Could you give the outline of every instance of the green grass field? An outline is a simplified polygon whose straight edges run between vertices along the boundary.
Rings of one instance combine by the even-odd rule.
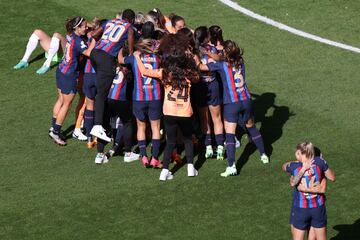
[[[0,25],[1,29],[0,56],[0,140],[0,239],[291,239],[288,221],[291,201],[291,189],[288,183],[288,175],[281,171],[281,165],[288,159],[293,159],[293,149],[298,142],[305,139],[310,140],[321,148],[329,164],[336,171],[337,181],[327,185],[328,237],[334,239],[360,239],[360,207],[359,168],[360,131],[359,121],[360,55],[299,37],[272,27],[245,16],[214,0],[204,1],[177,0],[133,1],[52,0],[46,1],[17,1],[1,0],[0,5]],[[145,12],[157,6],[166,14],[175,12],[183,16],[191,27],[216,24],[222,26],[226,38],[235,39],[245,51],[248,84],[255,97],[257,124],[263,134],[267,149],[272,152],[270,165],[265,166],[259,160],[259,154],[247,146],[247,140],[243,137],[241,150],[237,149],[238,166],[242,167],[239,176],[223,179],[218,174],[226,168],[224,162],[209,159],[201,166],[198,178],[187,178],[185,167],[179,170],[172,181],[164,183],[158,181],[159,170],[143,169],[138,161],[126,165],[119,156],[111,159],[109,165],[99,166],[94,165],[95,150],[87,150],[85,144],[71,139],[66,147],[61,148],[51,142],[47,135],[51,117],[53,104],[56,99],[55,69],[43,76],[38,76],[35,72],[41,65],[44,59],[32,63],[27,69],[16,71],[12,68],[22,56],[29,36],[35,28],[41,28],[48,32],[58,31],[63,33],[65,18],[80,14],[91,20],[95,16],[111,18],[120,9],[129,8]],[[240,4],[256,12],[289,25],[329,39],[360,47],[359,22],[360,2],[343,0],[304,1],[276,0],[261,1],[239,0]],[[74,115],[72,110],[64,125],[64,130],[74,123]],[[32,57],[41,53],[38,49]]]

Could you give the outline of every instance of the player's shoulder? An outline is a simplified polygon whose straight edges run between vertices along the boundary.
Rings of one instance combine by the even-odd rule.
[[[324,167],[328,166],[328,165],[325,159],[320,156],[316,156],[314,159],[314,164],[320,166],[324,166]]]
[[[300,167],[302,167],[302,163],[298,161],[292,161],[294,162],[289,162],[286,168],[288,172],[292,172],[299,168]]]

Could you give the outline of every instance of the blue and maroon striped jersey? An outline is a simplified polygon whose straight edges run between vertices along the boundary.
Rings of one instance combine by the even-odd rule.
[[[116,75],[114,79],[113,78],[113,82],[109,91],[108,98],[110,99],[124,101],[127,99],[127,82],[125,78],[126,73],[126,69],[124,68],[117,67],[116,71]]]
[[[125,57],[125,64],[130,64],[132,67],[134,78],[133,100],[138,101],[145,101],[162,100],[162,87],[159,81],[154,78],[148,77],[141,74],[137,64],[136,59],[133,55],[129,55],[131,56]],[[152,53],[153,54],[141,54],[140,57],[144,65],[148,69],[158,69],[160,60],[156,54]]]
[[[84,73],[95,73],[95,70],[92,65],[91,62],[90,58],[86,58],[86,62],[85,66]],[[88,46],[90,46],[92,39],[90,36],[88,39]]]
[[[247,87],[245,77],[245,68],[243,63],[241,67],[241,71],[231,66],[228,62],[224,61],[218,61],[216,62],[211,62],[207,64],[210,71],[215,71],[219,72],[223,85],[223,102],[224,104],[250,100],[251,96],[250,92]],[[241,82],[240,75],[243,75],[244,82],[242,85]]]
[[[78,65],[80,61],[80,57],[83,52],[87,49],[87,46],[82,38],[74,33],[70,34],[72,35],[67,35],[66,38],[66,46],[64,56],[62,61],[58,67],[61,73],[66,74],[73,74],[77,72],[78,70]]]
[[[208,64],[210,59],[208,55],[207,56],[206,51],[210,51],[212,53],[217,54],[217,51],[215,47],[209,44],[207,44],[202,46],[202,51],[200,52],[200,56],[202,64]],[[200,77],[201,77],[201,81],[206,82],[211,82],[215,80],[216,80],[216,73],[211,71],[203,71],[205,72],[201,72]]]
[[[315,157],[314,162],[309,170],[307,170],[301,180],[301,183],[308,187],[312,187],[313,184],[320,184],[322,180],[325,176],[324,177],[324,172],[328,170],[328,165],[325,160],[319,157]],[[324,205],[325,201],[325,194],[320,194],[306,193],[298,191],[296,186],[293,191],[293,206],[301,208],[315,208]],[[287,167],[286,171],[290,173],[292,176],[296,176],[302,167],[302,162],[291,162]]]
[[[131,26],[131,24],[123,20],[119,19],[113,19],[105,23],[102,27],[104,30],[103,34],[101,38],[97,43],[95,47],[95,49],[99,49],[104,51],[111,55],[117,57],[118,53],[123,46],[124,42],[128,39],[128,31]]]

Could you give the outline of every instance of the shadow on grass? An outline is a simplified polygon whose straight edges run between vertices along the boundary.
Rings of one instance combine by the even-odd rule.
[[[338,231],[338,234],[334,237],[330,239],[332,240],[341,240],[360,239],[360,218],[359,218],[352,224],[347,224],[337,225],[332,228],[337,231]]]
[[[253,103],[253,107],[254,111],[255,121],[261,123],[260,132],[262,135],[266,154],[270,157],[272,155],[273,149],[272,144],[282,137],[283,131],[282,129],[291,116],[295,116],[295,114],[290,111],[289,107],[285,106],[276,106],[275,103],[276,93],[267,92],[260,95],[255,94],[251,95],[254,97]],[[248,162],[249,158],[257,149],[255,145],[250,140],[245,147],[240,157],[237,162],[236,166],[239,174],[243,166]],[[267,112],[273,107],[273,113],[271,116],[267,116]],[[240,134],[239,139],[241,139],[241,136],[246,133],[243,130]]]
[[[70,139],[71,137],[72,139],[72,134],[71,134],[75,127],[75,125],[73,124],[71,125],[66,129],[63,131],[62,132],[62,133],[66,140]]]
[[[29,65],[30,64],[34,62],[38,61],[44,58],[45,58],[45,53],[42,53],[38,55],[29,61]]]

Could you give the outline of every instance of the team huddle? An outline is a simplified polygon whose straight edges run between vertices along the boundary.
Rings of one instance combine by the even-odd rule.
[[[56,71],[56,84],[58,91],[58,98],[53,108],[53,115],[49,135],[56,144],[63,146],[67,144],[65,138],[61,133],[61,128],[77,92],[82,96],[77,107],[77,119],[73,135],[76,139],[87,141],[88,148],[97,147],[95,164],[105,164],[115,154],[123,150],[125,163],[141,159],[142,166],[161,169],[159,180],[164,181],[173,179],[173,175],[169,168],[171,160],[177,160],[183,144],[187,166],[187,176],[192,177],[198,176],[198,171],[194,166],[194,141],[198,139],[205,158],[214,158],[224,161],[226,152],[227,168],[219,175],[226,177],[237,175],[235,156],[237,140],[235,136],[238,127],[247,134],[249,139],[258,149],[261,163],[269,164],[269,158],[266,154],[262,137],[255,124],[250,92],[246,84],[245,67],[242,51],[233,40],[223,40],[221,27],[215,25],[210,27],[202,26],[192,29],[186,27],[185,19],[175,14],[168,17],[163,15],[159,9],[155,8],[144,15],[129,9],[122,11],[112,20],[100,20],[96,18],[90,23],[80,16],[68,20],[66,24],[67,36],[56,33],[51,38],[41,30],[35,30],[30,38],[23,59],[13,68],[18,69],[27,67],[29,58],[39,42],[47,54],[46,61],[36,73],[43,74],[49,71],[51,62],[56,60],[60,62]],[[315,157],[314,147],[308,142],[297,145],[295,154],[297,161],[285,164],[283,169],[291,174],[291,185],[295,188],[290,222],[294,239],[303,239],[307,230],[309,239],[326,239],[326,215],[324,194],[326,187],[326,179],[335,180],[334,175],[320,155]],[[132,151],[134,144],[133,124],[136,120],[136,137],[139,154]],[[159,159],[162,135],[166,141],[162,160]],[[147,140],[151,128],[151,155],[147,155]],[[113,141],[112,147],[105,153],[106,144]],[[80,130],[82,121],[84,133]],[[62,52],[63,58],[59,60]]]

